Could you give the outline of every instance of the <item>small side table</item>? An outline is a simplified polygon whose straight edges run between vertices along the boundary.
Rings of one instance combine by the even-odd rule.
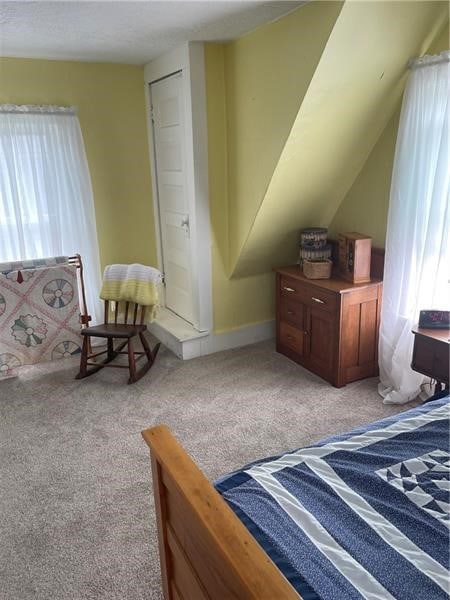
[[[415,337],[411,367],[412,369],[429,377],[436,381],[435,390],[435,394],[440,392],[443,388],[448,389],[449,385],[450,355],[450,330],[438,329],[434,329],[414,328],[412,331]]]

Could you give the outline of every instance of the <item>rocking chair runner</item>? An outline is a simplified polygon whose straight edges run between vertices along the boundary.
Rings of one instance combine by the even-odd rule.
[[[76,378],[81,379],[94,374],[104,367],[123,368],[129,368],[129,374],[128,385],[137,381],[152,367],[160,347],[159,342],[152,351],[144,333],[147,329],[145,318],[147,307],[129,302],[115,302],[114,323],[109,323],[110,301],[105,300],[104,324],[83,329],[81,333],[84,337],[80,363],[80,370]],[[107,342],[107,350],[95,353],[90,353],[90,337],[106,338]],[[128,355],[128,365],[114,365],[108,364],[121,354]],[[134,337],[139,337],[144,351],[134,352]],[[122,323],[118,322],[119,309],[124,305],[124,315]],[[135,363],[142,358],[146,358],[146,362],[138,371]],[[104,354],[108,355],[101,363],[89,361]],[[114,349],[114,339],[125,339],[118,346]],[[128,319],[130,313],[133,313],[133,321],[129,324]],[[140,316],[139,324],[137,322],[139,310]],[[128,345],[126,352],[122,350]]]

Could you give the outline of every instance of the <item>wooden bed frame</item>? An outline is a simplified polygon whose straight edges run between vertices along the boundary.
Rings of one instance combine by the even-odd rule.
[[[142,435],[150,448],[163,590],[165,600],[238,600],[301,600],[300,596],[294,589],[170,432],[167,427],[162,425],[143,431]]]
[[[163,590],[165,600],[229,600],[302,600],[298,594],[174,437],[166,426],[158,426],[141,432],[150,449]],[[371,266],[371,276],[376,279],[383,279],[384,263],[384,249],[372,247]]]

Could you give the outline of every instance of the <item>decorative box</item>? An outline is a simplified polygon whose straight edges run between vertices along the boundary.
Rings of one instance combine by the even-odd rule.
[[[370,281],[371,251],[371,237],[355,232],[344,233],[339,235],[339,270],[341,277],[353,283],[362,283]]]

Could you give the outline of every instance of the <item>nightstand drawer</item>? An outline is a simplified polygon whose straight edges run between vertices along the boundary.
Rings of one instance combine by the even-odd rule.
[[[433,368],[434,378],[437,380],[449,384],[449,350],[448,346],[439,351],[435,353],[434,358],[434,363]]]
[[[305,309],[303,304],[297,301],[286,298],[281,298],[279,313],[281,321],[287,322],[303,330],[304,329]]]
[[[436,380],[445,383],[449,384],[449,343],[417,333],[415,336],[413,356],[411,367],[415,370]]]
[[[331,312],[335,310],[337,303],[336,294],[312,286],[291,278],[282,276],[280,279],[280,288],[281,298],[287,298],[294,299],[303,303],[308,306],[322,309]]]
[[[299,354],[303,354],[304,338],[305,332],[294,327],[284,322],[279,322],[279,340],[280,344],[290,349]]]

